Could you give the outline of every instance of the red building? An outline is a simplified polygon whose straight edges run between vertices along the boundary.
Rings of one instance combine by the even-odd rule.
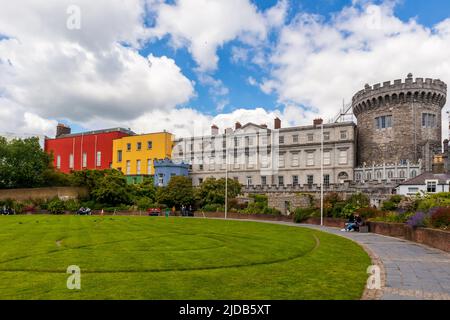
[[[117,128],[102,130],[71,134],[69,127],[59,124],[57,128],[57,134],[55,139],[45,139],[45,151],[50,154],[53,153],[53,159],[54,167],[60,171],[66,173],[73,171],[78,171],[86,169],[110,169],[112,161],[113,140],[127,136],[134,135],[134,132],[121,128]]]

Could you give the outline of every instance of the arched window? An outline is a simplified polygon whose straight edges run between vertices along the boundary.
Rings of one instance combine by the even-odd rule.
[[[393,177],[393,171],[388,171],[388,178],[392,179]]]
[[[412,170],[410,176],[412,177],[410,178],[414,178],[418,175],[417,174],[416,170]]]
[[[372,178],[371,172],[368,172],[366,176],[367,176],[367,180],[369,181],[373,179]]]
[[[400,178],[405,178],[405,173],[402,169],[400,172]]]
[[[338,174],[338,177],[339,183],[343,183],[347,180],[349,179],[349,175],[345,172],[342,172]]]
[[[377,179],[381,179],[382,178],[382,174],[381,171],[377,171],[376,175],[377,177]]]
[[[358,173],[356,175],[356,180],[359,181],[361,180],[361,175],[362,174]]]

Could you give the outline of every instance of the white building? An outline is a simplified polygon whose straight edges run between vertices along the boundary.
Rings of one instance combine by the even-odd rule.
[[[408,196],[413,196],[419,193],[426,194],[430,194],[442,192],[449,192],[450,174],[444,173],[438,173],[426,172],[414,178],[401,183],[399,185],[397,188],[397,193],[401,195]]]
[[[235,129],[227,128],[224,133],[219,134],[219,128],[213,125],[211,135],[178,139],[174,141],[173,159],[185,161],[190,164],[190,173],[194,185],[200,185],[207,177],[224,178],[228,162],[228,177],[238,180],[244,186],[269,185],[286,186],[305,185],[320,185],[321,159],[321,119],[315,120],[314,125],[282,128],[280,119],[275,119],[273,130],[264,125],[249,123],[243,126],[239,123],[235,124]],[[351,122],[323,124],[324,142],[323,159],[324,173],[323,180],[324,184],[336,184],[353,179],[353,170],[355,163],[355,124]]]
[[[0,137],[2,137],[6,138],[7,141],[10,141],[16,139],[24,139],[31,138],[35,137],[39,139],[39,143],[42,149],[44,149],[45,140],[45,136],[44,135],[34,134],[29,134],[25,133],[19,134],[21,133],[0,132]]]

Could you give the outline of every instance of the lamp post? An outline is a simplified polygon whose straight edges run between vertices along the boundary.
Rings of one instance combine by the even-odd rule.
[[[226,129],[225,132],[225,143],[226,141],[225,148],[225,191],[225,203],[224,218],[227,219],[228,205],[228,135]]]
[[[321,169],[320,188],[320,196],[321,200],[320,209],[321,222],[321,226],[323,226],[323,198],[324,194],[323,190],[324,170],[323,164],[324,156],[324,130],[323,123],[322,121],[321,128]]]

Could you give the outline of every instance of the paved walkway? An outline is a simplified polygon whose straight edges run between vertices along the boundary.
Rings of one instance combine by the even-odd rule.
[[[350,233],[342,232],[337,228],[314,225],[298,224],[292,222],[232,219],[231,220],[261,222],[311,228],[342,236],[353,240],[363,246],[370,255],[374,263],[380,266],[382,273],[382,290],[366,290],[362,299],[403,300],[450,300],[450,254],[443,251],[413,242],[397,238],[389,237],[373,233]]]
[[[450,300],[450,254],[443,251],[408,241],[396,238],[384,236],[372,233],[345,233],[336,228],[308,225],[301,225],[302,226],[317,229],[352,239],[367,249],[381,265],[382,272],[384,269],[383,286],[380,293],[375,296],[371,296],[369,291],[369,298],[374,298],[387,300],[424,299]],[[292,223],[285,223],[289,225],[295,225]]]

